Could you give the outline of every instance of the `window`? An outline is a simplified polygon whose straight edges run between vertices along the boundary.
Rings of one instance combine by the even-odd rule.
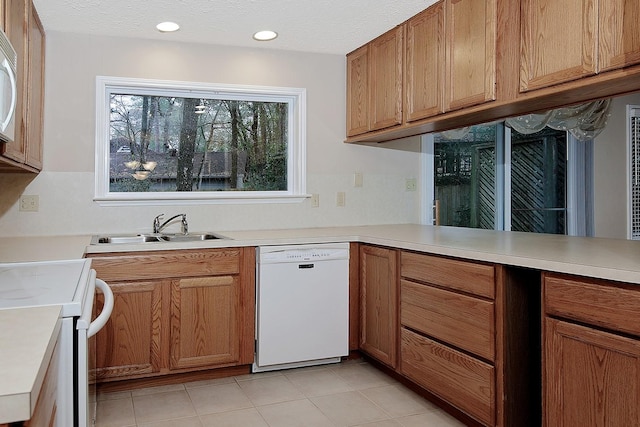
[[[96,162],[96,201],[107,204],[125,204],[241,202],[264,202],[301,201],[305,196],[305,89],[223,85],[97,77]]]
[[[569,132],[545,128],[535,133],[522,134],[500,122],[475,126],[466,129],[428,135],[424,137],[426,158],[426,200],[434,200],[434,209],[426,215],[425,222],[451,226],[561,234],[584,235],[592,234],[592,169],[592,141],[577,141]]]

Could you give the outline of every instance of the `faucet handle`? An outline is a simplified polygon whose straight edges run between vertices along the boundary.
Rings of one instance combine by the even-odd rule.
[[[188,227],[187,216],[186,214],[182,214],[182,218],[181,222],[182,228],[182,232],[184,235],[188,234]]]
[[[159,234],[160,225],[160,221],[163,217],[164,215],[163,213],[156,216],[153,221],[153,233],[157,234],[158,232]]]

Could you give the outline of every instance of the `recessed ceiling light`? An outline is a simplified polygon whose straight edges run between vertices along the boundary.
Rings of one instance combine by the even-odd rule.
[[[158,31],[163,32],[173,32],[179,30],[180,26],[176,23],[168,21],[167,22],[163,22],[158,24],[156,27]]]
[[[275,39],[278,35],[276,32],[269,30],[263,30],[265,31],[260,31],[256,32],[253,36],[254,39],[258,41],[267,41]]]

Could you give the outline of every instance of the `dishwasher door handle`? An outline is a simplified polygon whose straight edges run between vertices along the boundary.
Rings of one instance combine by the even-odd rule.
[[[314,264],[299,264],[298,267],[300,269],[310,269],[314,268]]]

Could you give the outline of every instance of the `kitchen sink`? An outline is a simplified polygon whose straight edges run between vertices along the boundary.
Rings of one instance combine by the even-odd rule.
[[[174,242],[192,242],[222,239],[227,239],[227,237],[214,233],[191,233],[187,234],[147,234],[125,235],[114,235],[102,236],[98,235],[93,237],[91,241],[91,245],[113,244],[134,244],[151,243]]]

